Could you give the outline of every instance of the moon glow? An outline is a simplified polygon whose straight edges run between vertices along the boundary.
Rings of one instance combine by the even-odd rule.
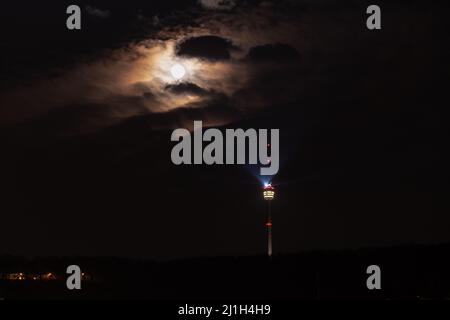
[[[186,70],[185,67],[180,64],[175,64],[175,65],[171,67],[170,71],[173,78],[177,80],[178,80],[182,79],[185,75],[186,74]]]

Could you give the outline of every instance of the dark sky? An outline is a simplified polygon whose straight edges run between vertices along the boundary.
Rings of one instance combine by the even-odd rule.
[[[281,168],[273,180],[278,195],[273,204],[275,253],[286,253],[312,249],[358,248],[363,246],[450,242],[449,229],[447,131],[443,110],[447,104],[448,68],[447,34],[443,28],[446,12],[445,1],[377,1],[382,9],[382,30],[370,31],[365,27],[367,1],[227,1],[215,6],[216,1],[128,1],[77,1],[82,9],[82,31],[70,31],[65,28],[67,1],[12,2],[1,6],[0,140],[1,147],[0,168],[0,254],[47,255],[107,255],[158,258],[256,254],[265,252],[265,204],[261,198],[261,180],[255,169],[242,166],[174,166],[170,159],[172,129],[192,126],[193,120],[203,120],[205,125],[226,128],[279,128],[281,133]],[[165,72],[176,60],[186,64],[189,74],[182,83],[172,81]]]

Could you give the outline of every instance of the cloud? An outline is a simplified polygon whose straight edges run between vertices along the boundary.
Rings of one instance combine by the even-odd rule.
[[[171,84],[166,86],[166,90],[168,90],[172,93],[177,94],[192,94],[196,95],[201,96],[207,95],[209,92],[195,84],[191,83],[181,83],[177,84]]]
[[[200,119],[223,123],[230,120],[273,104],[279,96],[282,100],[291,100],[293,69],[277,69],[277,58],[292,58],[297,40],[291,36],[297,33],[295,29],[296,20],[281,19],[285,14],[274,17],[274,10],[257,6],[244,9],[237,7],[233,13],[218,11],[204,11],[197,17],[198,11],[158,15],[158,29],[153,28],[145,37],[122,45],[120,49],[100,51],[70,67],[60,70],[54,75],[42,73],[39,80],[29,85],[16,88],[1,93],[0,126],[6,126],[33,121],[42,121],[53,124],[47,126],[48,130],[58,127],[62,133],[65,129],[71,134],[89,132],[113,125],[134,117],[161,117],[164,113],[169,127],[180,122],[180,118],[187,119],[186,114],[197,114]],[[186,68],[186,76],[179,82],[171,76],[170,70],[173,65],[180,63]],[[57,120],[48,121],[47,114],[51,119],[64,118],[63,112],[79,115],[67,126],[56,126]],[[90,13],[106,16],[104,11],[90,7]],[[268,62],[263,66],[257,66],[251,62],[259,59]],[[154,14],[145,17],[152,26]],[[285,45],[267,45],[267,43],[282,43]],[[178,109],[185,110],[180,113],[174,112]],[[222,121],[217,118],[224,113]],[[225,109],[232,113],[231,118]],[[265,79],[266,84],[259,79]],[[212,109],[222,110],[217,112]]]
[[[328,88],[334,83],[340,83],[339,72],[355,62],[354,56],[358,56],[360,44],[352,45],[350,33],[333,30],[333,15],[319,18],[313,14],[298,20],[299,12],[277,5],[276,10],[267,6],[236,7],[232,13],[219,11],[201,11],[201,16],[194,16],[200,11],[172,13],[169,18],[161,13],[158,28],[152,27],[145,38],[130,41],[117,49],[98,52],[72,66],[59,71],[56,76],[42,75],[41,79],[29,85],[0,93],[0,126],[42,120],[45,115],[52,114],[52,120],[60,117],[63,124],[63,112],[78,114],[68,126],[57,126],[58,120],[51,121],[52,125],[45,126],[49,131],[53,127],[63,131],[70,127],[69,133],[82,133],[105,128],[136,117],[165,119],[157,125],[164,124],[169,128],[182,124],[194,115],[209,125],[248,117],[267,108],[283,106],[306,101],[319,101],[320,95],[318,88],[327,88],[329,96],[335,92]],[[170,71],[174,64],[182,64],[186,70],[186,76],[180,82],[172,77]],[[148,22],[152,26],[154,13],[147,16]],[[339,44],[340,40],[348,44],[344,51]]]
[[[110,17],[111,13],[109,10],[104,10],[100,9],[87,5],[86,8],[87,13],[92,16],[104,19]]]
[[[199,2],[205,9],[214,10],[229,10],[236,6],[236,1],[234,0],[199,0]]]
[[[39,80],[31,84],[0,93],[3,107],[0,107],[0,126],[9,126],[22,123],[29,124],[34,121],[43,123],[41,127],[46,132],[53,130],[59,134],[82,134],[115,125],[133,117],[163,118],[168,129],[192,119],[189,115],[198,116],[206,125],[226,123],[274,103],[274,99],[283,94],[283,99],[291,98],[285,88],[293,87],[288,71],[274,72],[271,65],[257,67],[245,59],[247,52],[258,52],[258,48],[269,43],[286,43],[286,25],[281,24],[274,26],[267,23],[273,10],[256,8],[232,14],[214,11],[203,12],[200,17],[194,17],[189,13],[183,14],[161,15],[158,29],[145,39],[130,42],[119,49],[100,51],[72,66],[59,71],[56,75],[42,73]],[[171,76],[170,68],[180,62],[186,69],[186,76],[179,82]],[[260,82],[259,78],[278,82],[275,88]],[[151,25],[155,15],[147,16]],[[58,118],[65,124],[58,126]],[[91,13],[99,13],[91,7]],[[256,90],[266,90],[262,94]],[[280,93],[273,94],[277,89]]]
[[[230,59],[230,52],[234,47],[231,41],[227,39],[221,37],[215,36],[201,36],[199,37],[193,37],[183,41],[178,45],[177,51],[177,55],[181,56],[204,59],[212,61],[225,60]]]
[[[187,111],[183,113],[199,115],[202,109],[206,117],[209,113],[216,124],[219,122],[218,116],[224,112],[205,112],[206,108],[219,108],[219,101],[224,101],[241,87],[245,79],[231,62],[221,62],[197,61],[193,59],[180,59],[175,53],[176,42],[170,39],[165,41],[155,40],[147,40],[124,48],[106,52],[87,62],[82,62],[61,72],[56,76],[45,76],[26,87],[22,86],[0,93],[2,104],[0,108],[0,126],[9,127],[24,124],[26,128],[32,123],[37,123],[35,133],[27,130],[20,130],[24,134],[28,131],[30,138],[40,132],[49,137],[52,131],[54,135],[71,135],[87,133],[117,124],[129,118],[149,115],[160,118],[162,113],[167,113],[165,124],[170,128],[180,123],[180,115],[172,111],[179,109],[187,110],[198,109],[198,111]],[[187,68],[187,74],[181,83],[171,76],[170,70],[173,65],[180,62]]]

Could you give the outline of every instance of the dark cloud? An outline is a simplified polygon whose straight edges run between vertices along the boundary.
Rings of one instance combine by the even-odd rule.
[[[221,94],[212,95],[206,100],[202,100],[185,105],[167,112],[150,112],[129,117],[118,123],[98,131],[99,133],[113,130],[122,132],[124,138],[137,132],[141,135],[147,135],[155,130],[167,130],[167,128],[185,128],[192,130],[194,121],[202,120],[205,126],[221,126],[226,124],[241,117],[240,112],[232,105],[233,101],[224,95]]]
[[[153,114],[147,117],[148,121],[152,128],[160,129],[169,127],[170,128],[176,128],[183,127],[191,130],[194,121],[202,120],[207,126],[220,126],[238,118],[238,114],[235,109],[231,108],[228,103],[228,102],[222,99],[215,99],[215,100],[207,104],[200,103],[182,107],[170,112],[165,113]]]
[[[192,83],[177,83],[179,84],[175,84],[167,85],[165,89],[175,94],[192,94],[202,96],[206,95],[210,92],[209,91],[204,89],[197,85]]]
[[[199,2],[205,9],[216,10],[227,10],[231,9],[236,6],[236,1],[234,0],[199,0]]]
[[[104,10],[87,5],[86,8],[87,13],[92,16],[100,18],[108,18],[111,14],[112,13],[108,10]]]
[[[181,56],[197,58],[204,59],[212,61],[229,60],[230,58],[230,50],[235,48],[230,40],[221,37],[215,36],[202,36],[196,37],[189,38],[185,40],[178,45],[177,51],[177,55]]]
[[[286,44],[276,43],[278,44],[269,44],[253,47],[248,52],[247,59],[251,61],[262,62],[266,62],[268,61],[273,62],[277,62],[281,63],[286,62],[296,61],[300,59],[300,53],[294,48]]]

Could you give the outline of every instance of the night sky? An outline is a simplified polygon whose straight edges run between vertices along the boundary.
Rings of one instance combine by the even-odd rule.
[[[93,1],[16,1],[3,4],[0,13],[0,200],[0,254],[35,256],[64,255],[122,256],[167,259],[202,256],[234,256],[264,254],[266,247],[265,223],[267,208],[260,193],[263,180],[257,168],[245,166],[174,166],[171,161],[171,130],[192,127],[194,120],[202,120],[207,127],[280,129],[280,172],[272,179],[277,191],[273,207],[274,254],[296,253],[304,250],[350,248],[450,242],[449,188],[447,120],[442,116],[448,103],[448,35],[443,26],[448,14],[444,1],[376,1],[382,10],[382,30],[369,31],[366,27],[366,8],[374,1],[307,0],[301,1],[228,0]],[[77,3],[82,9],[82,30],[70,31],[66,28],[66,7]],[[187,74],[182,81],[174,81],[169,68],[179,61],[186,67]]]

